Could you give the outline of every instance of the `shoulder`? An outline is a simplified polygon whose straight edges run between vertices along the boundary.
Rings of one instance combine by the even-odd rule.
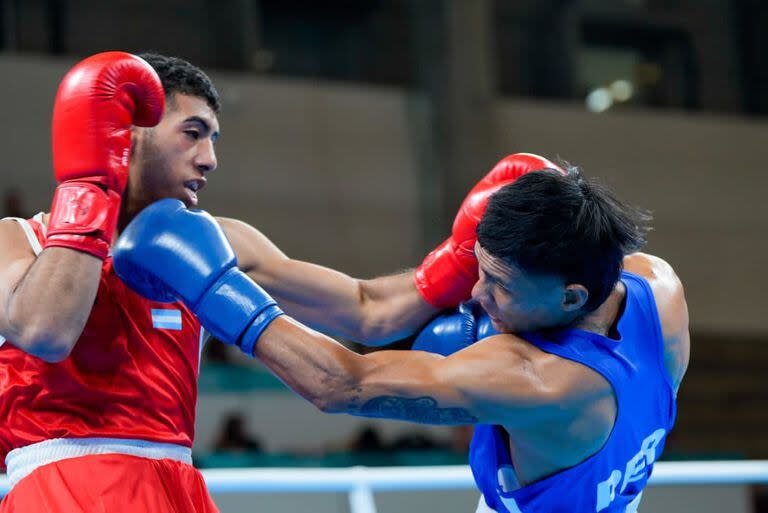
[[[7,298],[11,292],[36,260],[36,255],[20,223],[14,220],[0,220],[0,245],[3,249],[0,253],[0,297]]]
[[[237,236],[254,228],[244,222],[233,218],[215,216],[214,218],[219,225],[229,238],[231,232],[232,236]]]
[[[525,390],[522,400],[529,405],[536,403],[543,408],[553,407],[562,413],[570,405],[580,407],[587,403],[613,394],[611,384],[601,375],[583,364],[544,351],[520,336],[505,333],[486,338],[461,351],[455,355],[474,355],[474,360],[483,359],[489,363],[488,372],[493,368],[498,372],[484,373],[484,378],[497,383],[500,389],[505,389],[515,397],[520,391]]]
[[[643,276],[651,286],[656,304],[664,340],[665,360],[665,365],[676,387],[678,387],[687,368],[690,351],[689,314],[683,284],[671,265],[659,257],[642,253],[638,253],[625,257],[624,266],[626,270]]]
[[[643,253],[636,253],[625,257],[624,262],[624,269],[644,277],[651,287],[653,292],[664,334],[672,336],[688,331],[688,313],[683,284],[671,265],[659,257]]]
[[[257,230],[248,224],[240,220],[226,217],[215,217],[215,219],[225,234],[237,256],[239,266],[243,271],[250,267],[251,253],[250,248],[252,247],[254,238],[258,238],[260,234]]]
[[[614,391],[609,381],[600,373],[580,363],[545,351],[521,337],[510,334],[501,334],[480,341],[455,355],[478,349],[483,350],[490,366],[499,372],[482,373],[482,380],[491,382],[491,390],[488,394],[495,408],[493,419],[500,424],[521,443],[536,441],[539,445],[537,452],[539,456],[558,463],[558,467],[569,467],[582,461],[602,447],[614,426],[617,409]]]
[[[10,218],[6,218],[4,219],[0,219],[0,236],[5,238],[9,237],[13,237],[17,234],[23,234],[22,229],[20,223],[16,219]]]
[[[224,217],[215,217],[215,219],[227,236],[233,245],[240,244],[257,243],[261,241],[268,241],[267,237],[260,231],[253,226],[241,220]]]
[[[236,219],[224,217],[214,217],[232,246],[238,259],[238,267],[246,273],[264,265],[268,261],[285,258],[284,254],[260,231],[246,222]]]
[[[23,255],[35,256],[22,225],[17,220],[11,219],[2,219],[0,222],[0,244],[6,249],[2,252],[7,256],[25,256]]]
[[[639,252],[628,255],[624,258],[623,263],[624,269],[630,272],[643,276],[654,288],[678,288],[682,286],[676,273],[670,264],[658,256]]]
[[[237,253],[247,249],[256,241],[264,237],[258,230],[246,222],[236,219],[224,217],[214,217]]]

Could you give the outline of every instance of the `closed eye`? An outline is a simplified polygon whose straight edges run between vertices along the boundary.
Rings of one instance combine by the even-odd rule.
[[[199,139],[200,135],[198,131],[196,130],[185,130],[184,133],[189,137],[195,141]]]
[[[511,292],[499,279],[486,274],[485,279],[489,285],[493,287],[497,291],[506,296],[510,296]]]
[[[483,271],[482,267],[479,267],[479,273],[482,279],[484,279],[488,285],[500,291],[507,296],[512,295],[511,291],[506,287],[501,279],[488,273]]]

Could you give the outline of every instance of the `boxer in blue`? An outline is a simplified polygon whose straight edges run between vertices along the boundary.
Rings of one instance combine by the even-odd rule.
[[[634,512],[676,416],[676,394],[689,360],[688,315],[682,285],[671,267],[660,258],[638,252],[644,244],[643,214],[617,200],[599,184],[584,179],[576,168],[564,173],[553,170],[530,172],[493,194],[477,230],[476,254],[480,273],[472,292],[475,303],[431,322],[417,339],[416,347],[430,351],[383,351],[360,356],[283,314],[275,301],[237,267],[235,254],[215,219],[201,211],[189,211],[179,200],[161,200],[142,211],[123,232],[114,250],[115,271],[138,292],[154,300],[183,300],[215,336],[262,360],[284,382],[323,411],[436,424],[477,424],[469,459],[482,496],[477,511],[512,513],[551,512]]]

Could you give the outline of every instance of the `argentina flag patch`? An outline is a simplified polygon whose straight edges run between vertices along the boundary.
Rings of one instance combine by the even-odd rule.
[[[182,326],[181,311],[174,309],[151,309],[151,312],[153,327],[157,329],[176,330],[181,330]]]

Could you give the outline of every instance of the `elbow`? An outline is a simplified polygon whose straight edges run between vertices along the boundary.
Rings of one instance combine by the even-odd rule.
[[[68,337],[61,334],[45,330],[28,330],[28,331],[13,339],[13,344],[20,349],[31,355],[41,359],[49,363],[57,363],[66,359],[70,354],[78,337]]]
[[[7,339],[17,348],[48,363],[57,363],[67,359],[81,334],[85,325],[69,318],[65,323],[58,317],[49,315],[35,309],[15,307],[8,305],[6,321],[8,328]]]
[[[335,401],[327,396],[318,396],[311,399],[312,404],[317,408],[320,412],[328,414],[337,413],[341,413],[344,411],[340,407],[337,401]]]
[[[370,347],[381,347],[405,338],[412,333],[395,325],[386,316],[382,316],[375,308],[370,308],[365,314],[357,332],[353,339],[354,341]]]
[[[305,396],[319,411],[330,414],[347,413],[353,413],[359,406],[359,398],[361,391],[360,381],[358,378],[359,373],[349,368],[342,373],[335,375],[327,375],[321,380],[318,387],[313,391]]]
[[[359,310],[360,314],[356,328],[351,334],[350,338],[356,342],[371,347],[377,347],[385,345],[399,339],[397,331],[393,326],[386,307],[372,298],[369,290],[369,281],[358,281]]]
[[[340,386],[334,386],[336,387],[324,388],[306,397],[320,412],[329,414],[340,413],[347,413],[350,409],[352,395],[349,393],[345,393],[344,388]],[[347,390],[354,390],[353,387]]]
[[[351,340],[369,347],[378,347],[386,345],[397,340],[397,338],[392,336],[387,331],[382,329],[380,325],[371,323],[373,324],[361,326],[359,330]]]

